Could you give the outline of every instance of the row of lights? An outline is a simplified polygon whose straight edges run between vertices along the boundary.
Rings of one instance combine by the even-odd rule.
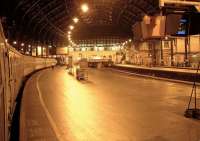
[[[13,41],[12,43],[13,45],[17,45],[19,43],[17,41]],[[26,44],[22,42],[20,45],[22,46],[20,47],[24,47],[25,45]],[[49,48],[52,48],[52,45],[48,45]],[[32,47],[29,43],[28,47],[31,48]],[[8,39],[5,40],[7,44],[8,40]],[[37,47],[42,47],[38,45]]]
[[[75,27],[74,25],[69,25],[68,38],[68,40],[72,46],[77,46],[77,44],[75,44],[72,40],[71,35],[72,37],[72,32]],[[89,9],[88,5],[85,3],[81,5],[81,9],[83,13],[87,13]],[[73,20],[74,24],[77,24],[79,21],[80,20],[76,17],[74,17]]]
[[[129,40],[124,41],[122,44],[123,47],[129,43],[133,42],[132,41],[132,39],[127,39]]]

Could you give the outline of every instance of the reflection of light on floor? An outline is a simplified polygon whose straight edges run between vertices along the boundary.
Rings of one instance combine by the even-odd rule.
[[[72,77],[65,81],[68,88],[66,93],[65,94],[65,95],[67,99],[66,108],[67,108],[66,112],[66,116],[71,118],[69,118],[67,119],[71,126],[69,126],[70,130],[70,131],[76,139],[77,140],[84,140],[88,139],[88,135],[90,137],[93,137],[94,134],[93,133],[94,130],[87,128],[90,127],[98,127],[97,123],[96,120],[97,122],[96,116],[97,118],[97,111],[94,104],[95,104],[95,99],[92,97],[90,96],[92,95],[90,91],[80,82],[75,80],[76,79]]]
[[[131,77],[112,73],[108,74],[110,72],[106,71],[92,70],[91,77],[88,78],[94,83],[87,84],[82,81],[77,81],[74,76],[68,75],[66,70],[64,70],[56,76],[57,81],[56,81],[58,88],[55,98],[58,97],[55,101],[58,106],[54,108],[60,112],[54,113],[61,117],[58,121],[59,126],[64,138],[70,141],[137,141],[146,140],[144,141],[170,140],[183,140],[189,136],[190,136],[190,140],[197,140],[199,137],[199,124],[194,121],[183,118],[184,107],[188,104],[185,99],[191,92],[190,86],[185,86],[185,85],[168,82]]]
[[[81,81],[77,81],[74,77],[70,76],[63,77],[60,83],[64,84],[64,88],[65,92],[64,96],[66,97],[65,104],[66,109],[64,115],[66,115],[67,132],[68,134],[66,135],[68,140],[77,141],[91,141],[114,140],[128,140],[132,132],[137,133],[138,131],[133,128],[131,133],[127,131],[127,126],[133,126],[125,121],[122,114],[117,111],[119,104],[116,108],[112,105],[117,103],[111,100],[102,99],[100,92],[94,91],[95,90],[90,88],[87,84],[83,84]]]

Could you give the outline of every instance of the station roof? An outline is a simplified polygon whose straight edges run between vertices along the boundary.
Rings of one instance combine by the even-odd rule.
[[[7,22],[9,29],[12,29],[12,33],[16,34],[11,36],[20,36],[23,40],[31,38],[32,39],[42,41],[62,41],[66,40],[66,34],[69,28],[68,28],[70,24],[73,24],[73,17],[78,17],[80,21],[75,27],[73,37],[78,39],[81,38],[89,38],[92,36],[98,37],[99,36],[131,36],[131,28],[134,23],[141,20],[145,14],[151,15],[159,11],[158,0],[7,0],[6,5],[7,8],[3,11],[9,20]],[[90,10],[86,13],[81,12],[81,4],[87,3]]]

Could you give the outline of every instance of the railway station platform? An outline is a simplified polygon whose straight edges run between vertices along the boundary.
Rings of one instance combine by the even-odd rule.
[[[40,140],[57,141],[143,141],[198,141],[200,138],[200,122],[196,120],[186,118],[183,116],[189,97],[191,90],[191,86],[180,83],[150,79],[143,77],[131,76],[120,73],[112,69],[106,68],[89,70],[89,77],[87,81],[78,81],[76,78],[69,74],[65,67],[57,67],[53,69],[48,69],[38,72],[30,78],[25,87],[22,100],[20,136],[22,141],[26,140],[31,141]]]
[[[200,67],[200,0],[71,0],[3,0],[0,5],[0,141],[200,141],[200,86],[200,72],[191,68]],[[145,66],[125,65],[125,64],[136,64]]]
[[[45,109],[42,107],[44,106],[42,102],[41,101],[40,92],[38,88],[38,84],[37,80],[41,72],[39,72],[31,77],[26,84],[23,94],[21,110],[20,115],[20,141],[32,141],[39,140],[37,141],[43,140],[54,141],[58,141],[53,129],[51,125],[51,123],[48,119],[48,114],[45,113]]]
[[[132,65],[116,64],[111,67],[115,69],[123,72],[136,74],[153,77],[156,78],[163,78],[166,80],[174,80],[178,82],[182,82],[189,83],[187,82],[191,83],[195,81],[193,80],[196,80],[196,82],[200,83],[200,74],[199,72],[198,74],[196,69],[188,68],[163,67],[148,67]]]

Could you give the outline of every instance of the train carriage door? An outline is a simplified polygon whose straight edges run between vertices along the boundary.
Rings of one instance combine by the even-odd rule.
[[[8,62],[9,66],[9,81],[10,93],[9,106],[10,104],[9,109],[10,114],[9,114],[11,117],[14,109],[15,99],[15,83],[14,70],[13,66],[14,58],[14,53],[10,51],[9,54],[9,61],[8,59],[9,63]],[[10,116],[9,118],[11,118]]]
[[[12,69],[13,73],[12,71],[13,75],[12,73],[13,77],[13,83],[12,81],[13,84],[14,93],[13,98],[15,101],[18,93],[17,86],[17,78],[19,81],[20,77],[19,79],[20,75],[19,72],[18,72],[16,67],[17,61],[17,55],[15,54],[12,59]],[[18,67],[20,67],[19,65]],[[18,77],[17,75],[18,73]]]

